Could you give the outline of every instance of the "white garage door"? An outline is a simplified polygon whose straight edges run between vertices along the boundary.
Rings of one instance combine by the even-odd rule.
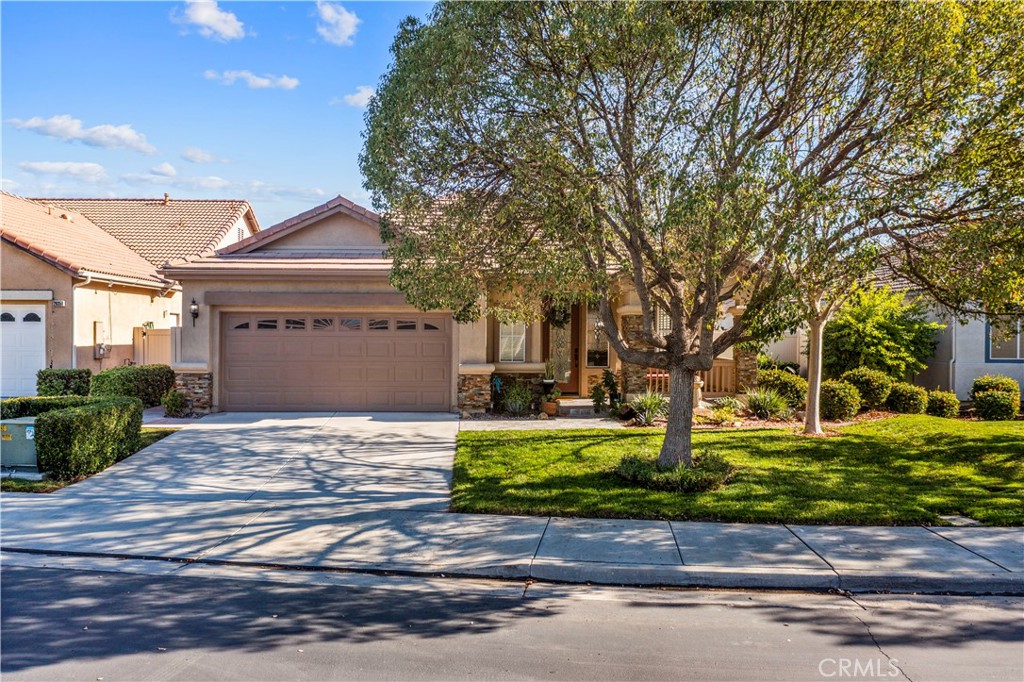
[[[222,410],[257,411],[448,411],[451,403],[451,316],[439,315],[398,314],[269,312],[224,315],[221,357]]]
[[[3,397],[36,396],[36,373],[45,367],[45,305],[23,305],[5,304],[0,307],[0,379],[0,393]]]

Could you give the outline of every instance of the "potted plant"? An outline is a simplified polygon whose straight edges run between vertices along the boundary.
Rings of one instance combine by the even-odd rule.
[[[545,363],[544,374],[542,381],[545,391],[545,393],[550,393],[555,386],[557,382],[555,378],[555,364],[550,360]]]
[[[557,401],[561,394],[560,390],[555,386],[544,398],[541,407],[542,411],[549,416],[556,416],[558,412],[558,403]]]

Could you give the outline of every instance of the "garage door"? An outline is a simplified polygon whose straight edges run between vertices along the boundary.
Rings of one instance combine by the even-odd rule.
[[[451,317],[442,315],[337,313],[300,313],[225,314],[223,319],[222,372],[222,409],[241,411],[265,410],[412,411],[447,411],[450,407],[451,377]]]
[[[46,344],[45,323],[45,305],[3,305],[0,309],[0,387],[0,393],[3,397],[36,396],[36,373],[45,366],[45,348]]]

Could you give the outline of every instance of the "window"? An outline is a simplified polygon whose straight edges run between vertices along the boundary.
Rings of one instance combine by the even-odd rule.
[[[342,318],[340,321],[340,329],[343,331],[359,331],[361,328],[361,318]]]
[[[396,330],[401,331],[415,331],[417,328],[417,324],[416,320],[404,320],[400,319],[396,321]]]
[[[659,307],[656,310],[656,325],[658,333],[665,335],[670,333],[672,329],[672,322],[668,312]]]
[[[329,317],[327,318],[313,318],[313,330],[334,330],[334,319]]]
[[[390,330],[390,320],[386,319],[380,319],[370,318],[368,322],[368,330],[385,331]]]
[[[306,320],[302,318],[287,318],[285,321],[285,330],[306,330]]]
[[[41,319],[39,315],[35,313],[27,313],[23,318],[23,322],[41,322]]]
[[[9,322],[16,321],[16,318],[10,313],[2,313],[0,316],[0,321],[5,322]]]
[[[436,325],[432,323],[428,322],[423,322],[423,331],[438,331],[440,328]]]
[[[608,367],[609,357],[609,343],[600,318],[600,313],[598,305],[592,304],[587,308],[586,329],[587,367]]]
[[[509,324],[501,323],[499,327],[499,362],[526,362],[526,324],[521,322]]]
[[[234,326],[234,329],[248,329],[250,328],[250,324],[247,320],[246,322],[241,323]]]
[[[276,330],[278,327],[278,319],[264,319],[262,320],[258,320],[256,328],[263,330]]]
[[[1009,329],[988,327],[989,345],[989,358],[993,361],[1024,362],[1024,322],[1018,320],[1015,325],[1011,325]]]

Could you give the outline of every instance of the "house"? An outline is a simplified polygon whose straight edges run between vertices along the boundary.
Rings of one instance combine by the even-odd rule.
[[[0,305],[1,395],[35,395],[35,376],[38,369],[81,367],[96,371],[133,361],[170,361],[171,328],[181,325],[182,301],[179,285],[158,274],[157,267],[167,260],[197,254],[235,242],[260,230],[248,202],[156,199],[27,199],[4,192],[0,197]]]
[[[625,379],[628,393],[646,389],[649,370],[620,363],[603,335],[594,310],[574,305],[563,327],[544,322],[505,324],[486,317],[469,324],[456,324],[450,311],[419,312],[389,282],[390,266],[379,233],[378,215],[340,196],[218,251],[170,263],[160,270],[164,277],[181,283],[184,300],[196,300],[200,311],[194,325],[182,328],[180,356],[175,363],[179,386],[197,410],[226,411],[320,410],[435,411],[480,412],[491,406],[492,377],[536,379],[544,374],[546,362],[553,363],[563,394],[587,395],[608,368]],[[627,336],[640,329],[640,307],[634,293],[612,302]],[[736,384],[732,357],[719,359],[714,375]]]
[[[1015,330],[1008,334],[999,335],[985,319],[972,319],[963,324],[937,306],[931,306],[928,319],[947,325],[938,337],[935,354],[927,363],[927,368],[912,378],[913,383],[925,388],[952,391],[962,400],[969,400],[971,388],[975,378],[988,374],[1009,375],[1024,386],[1024,321],[1018,320]],[[767,347],[764,353],[778,360],[799,363],[802,375],[807,376],[806,336],[803,329],[799,329]],[[923,293],[911,283],[895,274],[888,266],[880,266],[873,274],[873,281],[878,286],[886,286],[911,298]]]

